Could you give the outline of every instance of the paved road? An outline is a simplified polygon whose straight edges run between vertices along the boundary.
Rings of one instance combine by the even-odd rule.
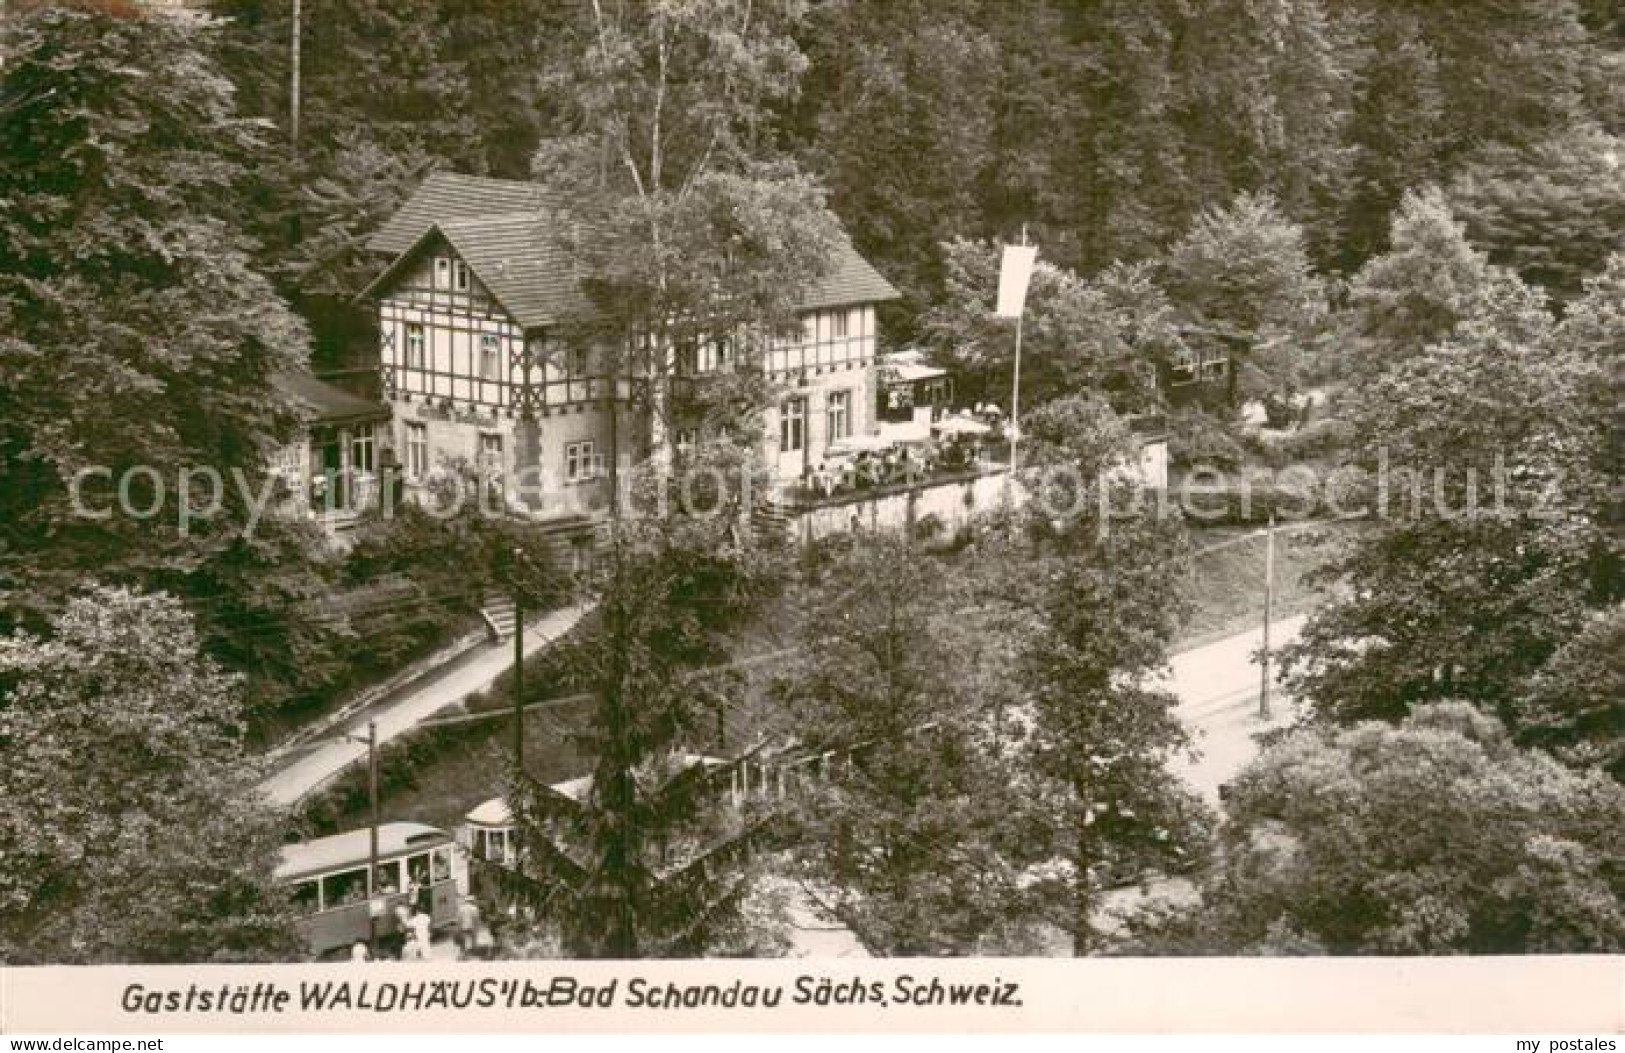
[[[1169,685],[1180,699],[1176,713],[1195,737],[1199,757],[1173,766],[1212,808],[1220,808],[1219,787],[1240,772],[1258,753],[1256,734],[1292,722],[1296,715],[1291,701],[1272,692],[1272,713],[1269,721],[1259,717],[1260,666],[1252,660],[1262,641],[1262,628],[1230,637],[1174,655]],[[1121,927],[1121,919],[1152,897],[1176,903],[1195,904],[1197,896],[1194,886],[1182,877],[1155,880],[1147,887],[1134,886],[1110,891],[1102,896],[1095,923],[1108,932]],[[1296,639],[1307,617],[1297,616],[1271,623],[1271,652]]]
[[[472,655],[448,664],[441,673],[358,715],[329,736],[289,757],[260,786],[276,805],[290,807],[366,755],[366,745],[349,736],[364,735],[368,719],[376,719],[380,744],[394,739],[437,712],[464,699],[471,692],[488,689],[501,673],[512,667],[513,650],[511,641],[484,646]],[[585,605],[575,605],[551,612],[526,624],[525,655],[536,654],[577,624],[589,608]]]
[[[1176,768],[1210,804],[1218,804],[1218,787],[1239,772],[1257,753],[1254,734],[1291,722],[1295,715],[1290,701],[1272,691],[1272,718],[1266,722],[1258,717],[1260,666],[1252,660],[1262,643],[1262,628],[1230,637],[1172,656],[1169,686],[1179,698],[1178,716],[1196,736],[1200,759]],[[1300,615],[1271,623],[1271,653],[1297,638],[1307,617]]]

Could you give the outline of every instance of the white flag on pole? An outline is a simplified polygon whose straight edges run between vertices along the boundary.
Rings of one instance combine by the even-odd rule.
[[[1025,299],[1030,279],[1036,260],[1037,246],[1019,245],[1005,245],[1003,251],[995,316],[1007,318],[1020,318],[1023,313]]]

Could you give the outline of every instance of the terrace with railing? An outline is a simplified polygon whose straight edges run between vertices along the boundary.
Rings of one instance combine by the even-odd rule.
[[[901,443],[889,450],[864,451],[855,456],[810,472],[802,481],[782,487],[780,501],[791,511],[874,500],[927,487],[967,481],[1009,470],[1009,442],[1002,440],[986,440],[975,443],[940,443],[933,450],[921,451]]]

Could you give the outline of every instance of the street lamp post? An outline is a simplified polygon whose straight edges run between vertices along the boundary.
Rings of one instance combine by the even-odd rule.
[[[524,680],[524,608],[518,573],[523,555],[522,549],[515,547],[514,552],[514,565],[512,587],[514,610],[514,680],[513,703],[513,748],[515,774],[521,774],[524,769],[524,738],[523,715]]]
[[[1270,719],[1271,660],[1270,647],[1270,637],[1274,590],[1275,536],[1275,521],[1272,513],[1266,532],[1265,563],[1265,587],[1262,642],[1260,705],[1259,717],[1264,720]]]
[[[365,737],[354,735],[345,736],[346,740],[365,744],[368,748],[368,785],[370,816],[369,843],[369,862],[367,876],[368,916],[368,945],[370,954],[375,960],[378,952],[377,943],[377,921],[382,909],[381,903],[376,894],[377,873],[379,860],[379,828],[380,824],[379,773],[376,720],[369,720]]]

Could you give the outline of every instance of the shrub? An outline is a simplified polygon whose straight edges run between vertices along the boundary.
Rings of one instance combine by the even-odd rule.
[[[1182,467],[1205,465],[1233,472],[1247,460],[1247,453],[1230,428],[1216,418],[1198,410],[1185,409],[1168,415],[1169,455],[1174,465]]]

